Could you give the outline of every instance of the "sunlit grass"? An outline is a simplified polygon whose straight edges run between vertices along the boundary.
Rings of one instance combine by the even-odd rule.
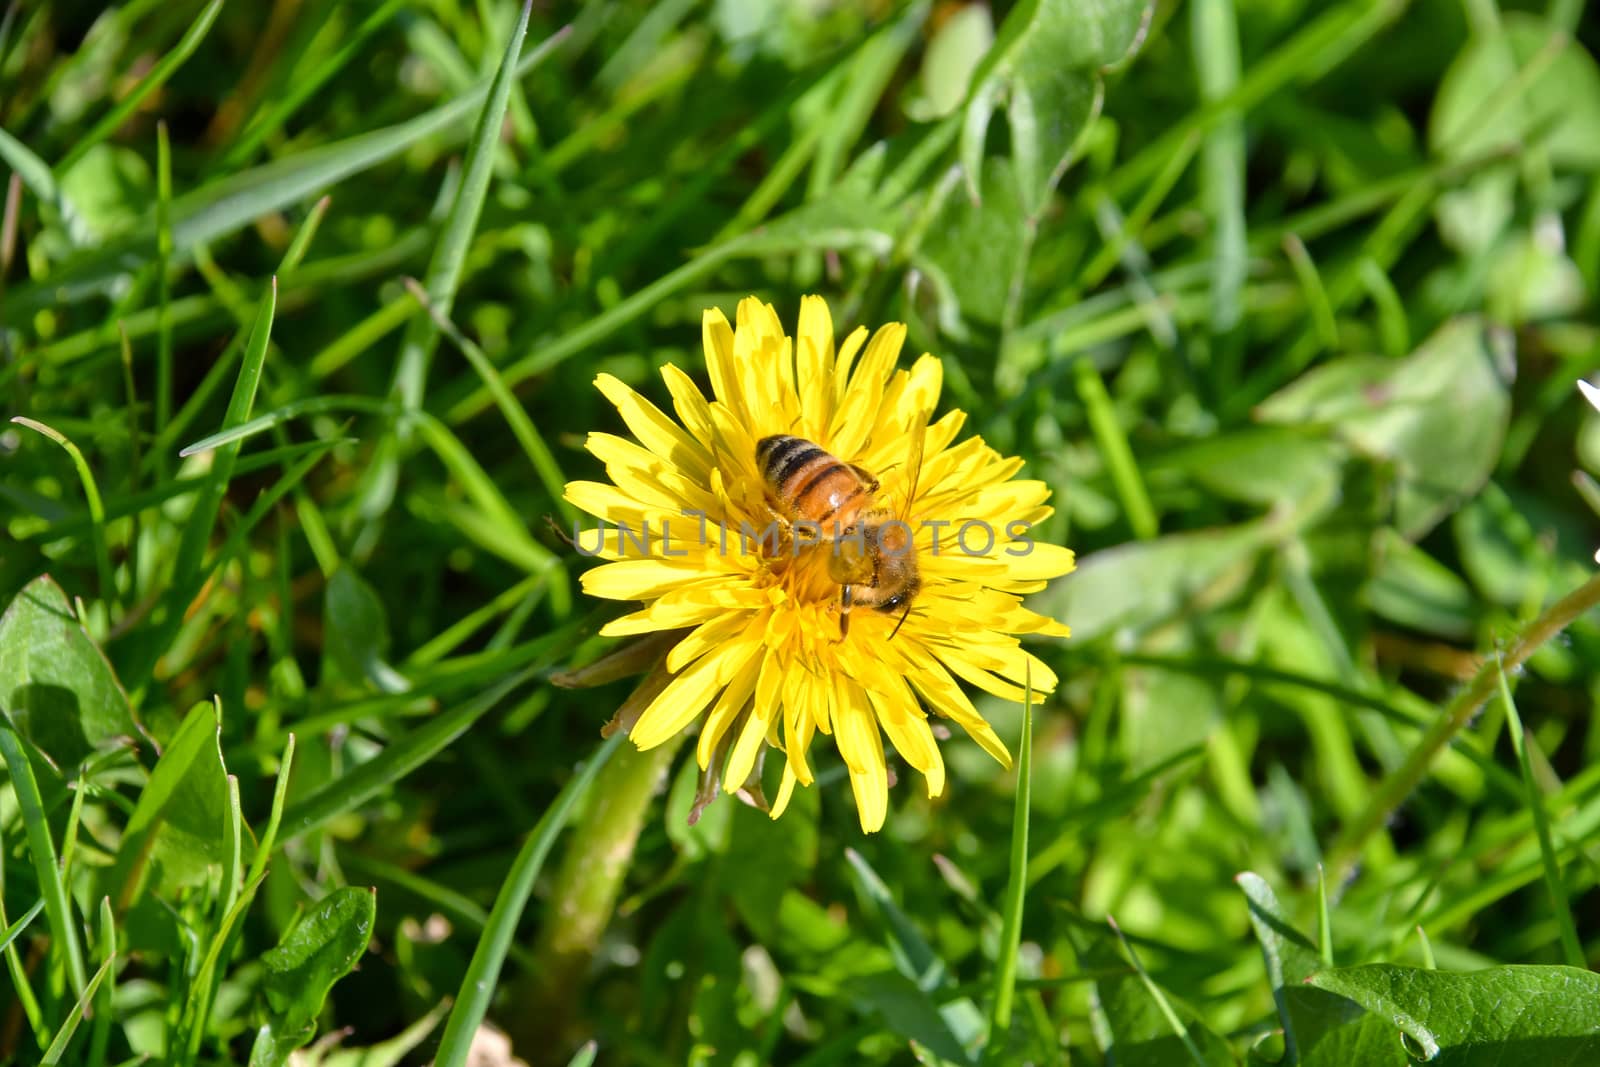
[[[1572,385],[1600,368],[1600,39],[1580,3],[1079,4],[765,6],[631,3],[122,4],[103,11],[43,0],[0,8],[0,1063],[351,1063],[460,1063],[498,1027],[529,1064],[1198,1063],[1405,1064],[1405,1050],[1598,1063],[1594,850],[1600,819],[1595,547],[1600,421]],[[905,321],[911,350],[942,356],[949,408],[1051,490],[1056,512],[1033,533],[1078,551],[1082,569],[1031,598],[1075,635],[1029,643],[1062,683],[1038,709],[972,694],[1020,759],[1009,772],[952,736],[944,796],[930,801],[901,764],[883,832],[864,837],[831,744],[780,821],[724,797],[687,822],[703,787],[693,760],[599,736],[637,682],[597,631],[616,612],[582,596],[563,485],[600,475],[585,435],[626,432],[593,380],[608,373],[669,411],[657,369],[670,360],[703,379],[700,315],[754,293],[792,320],[804,293],[826,295],[839,328]]]

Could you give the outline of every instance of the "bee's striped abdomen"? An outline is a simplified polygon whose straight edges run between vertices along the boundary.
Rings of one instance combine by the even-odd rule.
[[[851,516],[871,498],[857,471],[811,441],[790,435],[777,435],[761,439],[757,445],[756,458],[769,492],[789,514],[790,519],[803,519],[822,524],[837,519],[847,523],[846,514]]]

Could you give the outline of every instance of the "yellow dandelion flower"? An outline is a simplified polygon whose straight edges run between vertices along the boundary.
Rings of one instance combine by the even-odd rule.
[[[951,719],[1007,767],[1009,751],[963,690],[963,683],[1006,699],[1022,700],[1028,678],[1038,701],[1056,685],[1052,671],[1021,646],[1018,634],[1068,636],[1068,627],[1025,608],[1021,598],[1074,568],[1071,551],[1030,539],[1029,528],[1050,515],[1044,482],[1015,479],[1023,461],[1002,456],[976,436],[957,441],[965,416],[956,410],[932,421],[942,382],[942,362],[926,353],[908,370],[895,367],[907,331],[900,323],[851,333],[836,350],[830,313],[823,298],[803,299],[796,336],[791,340],[771,306],[749,297],[740,303],[734,328],[717,309],[704,313],[703,340],[712,396],[708,399],[683,370],[669,364],[662,371],[676,420],[609,374],[596,380],[635,438],[591,433],[586,447],[605,464],[611,483],[572,482],[566,499],[602,522],[578,538],[579,549],[607,560],[583,575],[583,589],[596,597],[644,604],[603,627],[603,635],[679,634],[656,677],[636,694],[629,737],[643,750],[661,744],[700,721],[697,761],[717,782],[758,792],[759,758],[767,746],[787,757],[772,817],[784,809],[795,785],[814,780],[806,754],[816,732],[832,736],[850,775],[862,829],[872,833],[884,824],[889,782],[883,735],[905,762],[925,775],[929,797],[942,794],[946,772],[927,713]],[[859,587],[864,595],[845,619],[841,580],[838,557],[850,531],[831,530],[817,542],[786,520],[758,460],[758,442],[774,436],[796,436],[854,467],[871,497],[906,527],[919,580],[902,600],[874,597],[876,574]]]

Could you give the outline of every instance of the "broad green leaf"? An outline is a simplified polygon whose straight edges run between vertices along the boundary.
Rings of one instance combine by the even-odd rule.
[[[325,653],[329,662],[346,681],[359,685],[370,684],[385,692],[404,692],[409,684],[386,660],[390,644],[390,636],[386,610],[376,591],[348,564],[341,564],[329,580],[324,603]]]
[[[936,226],[932,228],[914,261],[941,295],[952,301],[961,319],[998,326],[1005,313],[1012,282],[1024,260],[1026,221],[1019,199],[1020,192],[1010,160],[990,159],[983,162],[985,196],[979,203],[958,195],[948,200]]]
[[[1396,527],[1407,539],[1418,539],[1485,484],[1498,458],[1511,411],[1507,380],[1515,372],[1507,338],[1474,317],[1462,317],[1446,323],[1416,351],[1400,362],[1367,356],[1346,357],[1316,368],[1265,401],[1256,411],[1262,421],[1291,424],[1324,424],[1357,452],[1392,464],[1399,483],[1394,506]]]
[[[1151,6],[1143,0],[1026,0],[1014,7],[1001,26],[996,43],[975,74],[961,133],[961,154],[971,195],[978,199],[984,141],[993,111],[1005,100],[1015,169],[1024,205],[1031,216],[1038,216],[1074,153],[1079,138],[1099,112],[1103,93],[1101,70],[1125,60],[1138,43]]]
[[[883,206],[874,203],[868,181],[873,164],[881,161],[881,152],[868,152],[824,198],[809,202],[721,246],[731,254],[741,256],[771,255],[814,250],[842,251],[860,249],[881,256],[891,252],[894,241]]]
[[[1034,607],[1056,618],[1070,619],[1075,639],[1087,639],[1124,627],[1141,628],[1178,614],[1199,595],[1215,596],[1242,587],[1267,539],[1267,528],[1258,522],[1220,529],[1173,535],[1148,542],[1132,543],[1094,553],[1082,561],[1076,571],[1039,598],[1042,606]]]
[[[1260,944],[1284,1034],[1289,1060],[1305,1067],[1404,1067],[1409,1061],[1389,1025],[1345,997],[1306,985],[1306,978],[1325,967],[1316,947],[1286,919],[1270,886],[1257,875],[1246,871],[1235,879],[1247,898],[1251,923]]]
[[[1569,316],[1579,311],[1588,300],[1582,272],[1563,248],[1564,239],[1559,228],[1536,229],[1531,232],[1517,233],[1496,247],[1487,283],[1486,310],[1493,320],[1515,326]]]
[[[1439,85],[1428,127],[1429,148],[1446,160],[1464,160],[1501,146],[1533,142],[1544,144],[1549,162],[1558,168],[1592,172],[1600,168],[1600,67],[1578,41],[1557,35],[1556,28],[1540,15],[1515,11],[1502,17],[1498,32],[1472,37],[1456,58]],[[1462,187],[1439,196],[1435,210],[1440,232],[1451,245],[1462,251],[1482,251],[1490,245],[1513,215],[1516,174],[1510,163],[1478,175]]]
[[[908,104],[908,110],[918,121],[930,121],[952,113],[965,100],[973,74],[995,40],[994,19],[987,4],[971,4],[959,8],[945,19],[928,42],[919,71],[918,83],[922,96]]]
[[[90,150],[59,175],[59,187],[62,195],[73,205],[74,213],[68,218],[77,238],[109,236],[131,228],[143,218],[154,189],[154,179],[149,166],[141,156],[127,148],[102,144]]]
[[[1308,978],[1310,985],[1352,999],[1412,1040],[1428,1062],[1439,1067],[1499,1067],[1514,1063],[1537,1064],[1541,1067],[1585,1067],[1600,1061],[1600,974],[1563,966],[1502,966],[1464,974],[1377,964],[1323,971]]]
[[[268,1020],[258,1031],[250,1058],[251,1067],[277,1067],[287,1061],[291,1053],[306,1044],[315,1034],[317,1018],[331,986],[354,967],[366,950],[372,934],[376,911],[375,891],[366,888],[346,887],[333,891],[306,912],[275,947],[260,957],[264,974],[262,989],[268,1005]]]
[[[764,813],[729,796],[707,807],[701,822],[709,821],[720,808],[728,824],[727,851],[744,865],[739,890],[732,894],[734,906],[747,926],[766,944],[776,944],[779,936],[779,916],[773,904],[792,888],[803,886],[817,862],[820,803],[817,789],[797,789],[781,820],[774,822]],[[697,769],[693,760],[685,760],[687,769]]]
[[[1152,767],[1164,765],[1184,751],[1196,746],[1203,746],[1223,719],[1223,705],[1217,687],[1212,680],[1181,672],[1141,666],[1122,670],[1123,698],[1120,725],[1122,746],[1131,771],[1141,773]]]
[[[1201,441],[1151,462],[1149,472],[1173,470],[1189,475],[1212,492],[1230,499],[1267,506],[1326,490],[1336,482],[1347,454],[1345,449],[1321,433],[1307,433],[1289,427],[1267,426],[1243,429]]]
[[[69,771],[94,751],[109,744],[139,739],[141,731],[126,695],[103,654],[76,618],[64,591],[47,575],[41,575],[20,591],[0,618],[0,708],[9,714],[17,729],[59,768]]]
[[[150,864],[155,861],[164,891],[202,883],[210,865],[221,861],[227,802],[226,775],[219,748],[220,718],[216,704],[204,701],[191,708],[158,761],[143,789],[123,832],[113,871],[110,889],[119,913],[129,909],[142,891]]]

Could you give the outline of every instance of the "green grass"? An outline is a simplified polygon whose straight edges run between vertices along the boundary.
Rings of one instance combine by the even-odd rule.
[[[1462,1063],[1600,1062],[1600,884],[1599,578],[1600,420],[1572,385],[1600,368],[1600,24],[1573,0],[1106,3],[1024,0],[981,15],[927,2],[793,7],[688,2],[245,4],[0,5],[0,1064],[356,1064],[460,1064],[492,1024],[529,1064],[1406,1064],[1406,1048]],[[1038,709],[977,701],[1020,758],[1005,772],[964,737],[946,740],[947,794],[929,801],[902,770],[884,832],[863,838],[831,739],[813,745],[816,778],[778,822],[725,797],[689,826],[698,775],[685,746],[643,755],[599,732],[637,682],[558,686],[614,648],[576,582],[585,564],[545,523],[571,523],[564,482],[600,475],[584,435],[624,429],[592,381],[608,372],[665,407],[664,362],[703,378],[700,313],[756,293],[792,322],[806,292],[826,295],[839,328],[906,321],[912,350],[945,358],[946,405],[1055,492],[1042,537],[1077,549],[1082,568],[1034,598],[1075,636],[1034,646],[1063,682]]]

